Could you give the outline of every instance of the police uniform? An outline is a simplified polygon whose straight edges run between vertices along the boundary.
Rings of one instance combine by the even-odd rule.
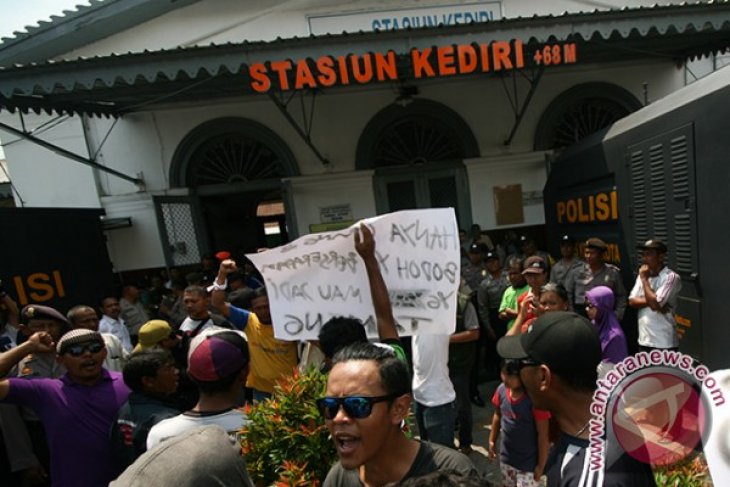
[[[574,269],[579,268],[584,262],[580,259],[574,258],[568,263],[563,259],[561,259],[553,265],[550,274],[550,282],[566,286],[567,275]]]
[[[501,270],[499,275],[496,277],[489,273],[486,276],[481,282],[477,291],[477,299],[479,307],[480,316],[489,316],[490,324],[493,325],[494,316],[498,316],[499,307],[505,290],[510,286],[507,272]]]
[[[36,378],[58,378],[66,373],[66,369],[56,361],[56,357],[54,352],[46,353],[31,354],[22,359],[19,363],[18,368],[18,377],[31,379]]]
[[[482,282],[488,274],[488,272],[484,265],[475,266],[470,263],[462,267],[461,272],[461,276],[466,282],[469,287],[473,290],[477,290]]]
[[[566,287],[570,300],[576,311],[584,311],[585,301],[585,295],[588,290],[598,286],[605,286],[611,288],[614,294],[615,300],[614,309],[619,320],[622,320],[627,304],[627,294],[623,282],[620,269],[614,265],[605,263],[596,273],[592,272],[588,264],[584,262],[581,265],[569,272],[566,278]]]

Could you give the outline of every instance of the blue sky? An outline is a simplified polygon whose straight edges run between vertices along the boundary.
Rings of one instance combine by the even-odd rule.
[[[24,30],[25,25],[36,25],[38,20],[49,20],[51,15],[60,15],[63,10],[74,10],[76,5],[80,4],[87,5],[89,0],[0,0],[0,38],[11,36],[13,31],[20,30]]]

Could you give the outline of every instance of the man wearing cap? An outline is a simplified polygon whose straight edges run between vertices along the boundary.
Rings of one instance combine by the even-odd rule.
[[[65,334],[56,344],[57,360],[68,372],[59,379],[40,378],[32,380],[13,378],[0,380],[0,401],[32,407],[44,423],[51,456],[50,475],[54,486],[95,487],[108,484],[119,473],[114,465],[109,439],[109,431],[120,407],[127,399],[130,392],[119,373],[105,370],[102,365],[107,352],[100,333],[85,329],[76,329]],[[0,376],[5,374],[24,356],[30,353],[50,353],[53,349],[53,339],[48,332],[33,333],[26,343],[0,355]]]
[[[486,254],[485,262],[487,269],[487,274],[480,284],[477,293],[478,313],[486,322],[487,347],[485,355],[489,371],[496,376],[499,370],[499,359],[496,353],[496,341],[506,334],[507,322],[499,317],[499,309],[504,292],[510,285],[508,274],[502,267],[499,255],[496,251],[491,251]]]
[[[560,247],[561,259],[552,266],[550,273],[550,282],[566,286],[566,278],[569,272],[578,267],[583,263],[575,254],[575,240],[569,235],[562,235],[560,239]]]
[[[197,385],[200,395],[198,402],[192,409],[174,417],[161,421],[151,428],[147,440],[147,450],[151,449],[159,443],[193,428],[211,424],[216,424],[224,428],[234,440],[238,439],[239,431],[249,422],[243,411],[236,409],[237,400],[246,382],[249,368],[249,355],[247,343],[242,333],[234,330],[217,329],[209,329],[195,337],[190,344],[187,374]]]
[[[471,289],[476,290],[481,282],[487,275],[487,271],[484,258],[488,250],[486,244],[476,243],[470,246],[467,254],[468,256],[468,263],[461,268],[461,275]]]
[[[20,330],[27,338],[37,332],[47,332],[56,343],[69,328],[69,324],[67,318],[54,308],[30,303],[21,310],[21,319]],[[66,373],[65,367],[56,360],[56,355],[52,350],[32,353],[22,359],[18,365],[18,376],[26,378],[57,378]]]
[[[637,279],[629,297],[629,306],[638,309],[638,329],[639,333],[638,344],[642,350],[647,351],[654,349],[677,349],[679,344],[674,315],[677,297],[681,289],[681,280],[677,274],[665,265],[667,246],[663,241],[653,238],[636,247],[641,251],[642,264],[639,269]]]
[[[134,352],[158,348],[169,351],[173,350],[179,343],[179,337],[176,336],[171,327],[165,320],[151,320],[146,323],[140,328],[138,344],[134,347]]]
[[[595,329],[587,319],[572,312],[553,312],[539,316],[523,335],[503,337],[498,344],[498,352],[503,358],[521,361],[520,378],[535,407],[549,411],[557,422],[562,433],[559,441],[553,448],[545,468],[549,486],[565,487],[601,485],[596,477],[601,474],[592,469],[591,457],[588,453],[590,431],[591,409],[597,378],[597,367],[601,360],[601,350],[600,339]],[[606,487],[639,487],[656,485],[650,466],[634,459],[623,451],[621,447],[612,440],[607,443],[607,451],[602,485]]]
[[[518,238],[519,252],[513,255],[512,257],[517,257],[524,261],[526,259],[532,256],[539,256],[547,263],[548,271],[554,262],[554,261],[548,253],[537,248],[537,244],[534,238],[526,235],[523,235]]]
[[[489,251],[486,244],[476,242],[470,245],[467,255],[468,259],[466,264],[461,267],[461,276],[466,285],[470,290],[471,295],[470,298],[471,304],[476,311],[478,306],[476,291],[488,273],[485,259],[486,255]],[[465,347],[473,350],[474,357],[473,357],[471,370],[469,374],[469,397],[474,404],[482,408],[485,404],[478,391],[477,387],[479,370],[481,363],[481,350],[486,345],[487,339],[488,315],[479,315],[477,310],[477,327],[479,332],[479,337],[476,344],[472,343]],[[461,405],[462,412],[467,406]]]
[[[169,352],[173,356],[176,367],[180,370],[187,370],[187,355],[189,343],[189,337],[184,342],[179,335],[174,332],[169,324],[163,320],[150,320],[140,328],[139,340],[134,349],[134,353],[150,350],[159,349]],[[170,400],[181,410],[185,410],[194,406],[198,399],[198,391],[196,386],[185,373],[179,377],[179,385]]]
[[[517,301],[519,312],[514,324],[507,334],[510,335],[520,334],[535,318],[539,312],[539,306],[540,290],[547,280],[547,263],[543,259],[535,254],[524,261],[522,274],[524,275],[529,287],[529,291],[520,296]]]
[[[604,262],[604,257],[608,247],[604,241],[598,238],[589,238],[585,244],[584,254],[585,262],[568,273],[565,286],[574,311],[585,316],[585,292],[597,286],[607,286],[613,291],[615,299],[614,307],[618,320],[622,320],[627,304],[627,294],[623,282],[620,269],[613,265]]]

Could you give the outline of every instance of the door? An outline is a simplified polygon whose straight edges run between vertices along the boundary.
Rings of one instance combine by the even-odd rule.
[[[466,170],[462,163],[428,163],[404,168],[385,169],[377,169],[374,181],[377,213],[380,214],[408,209],[454,207],[458,223],[460,228],[470,227],[472,218]]]

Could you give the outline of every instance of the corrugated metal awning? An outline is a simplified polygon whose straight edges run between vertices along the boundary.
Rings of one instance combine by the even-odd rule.
[[[572,41],[578,45],[581,64],[655,58],[670,59],[680,63],[686,59],[725,50],[730,47],[730,3],[726,0],[718,3],[652,7],[526,18],[518,18],[478,24],[423,28],[403,31],[374,32],[281,39],[271,42],[249,42],[135,53],[16,66],[0,69],[0,109],[118,116],[125,113],[147,109],[154,105],[245,95],[251,93],[246,66],[271,60],[316,58],[325,55],[338,56],[357,53],[394,51],[405,56],[414,48],[520,39],[528,46],[548,42]]]

